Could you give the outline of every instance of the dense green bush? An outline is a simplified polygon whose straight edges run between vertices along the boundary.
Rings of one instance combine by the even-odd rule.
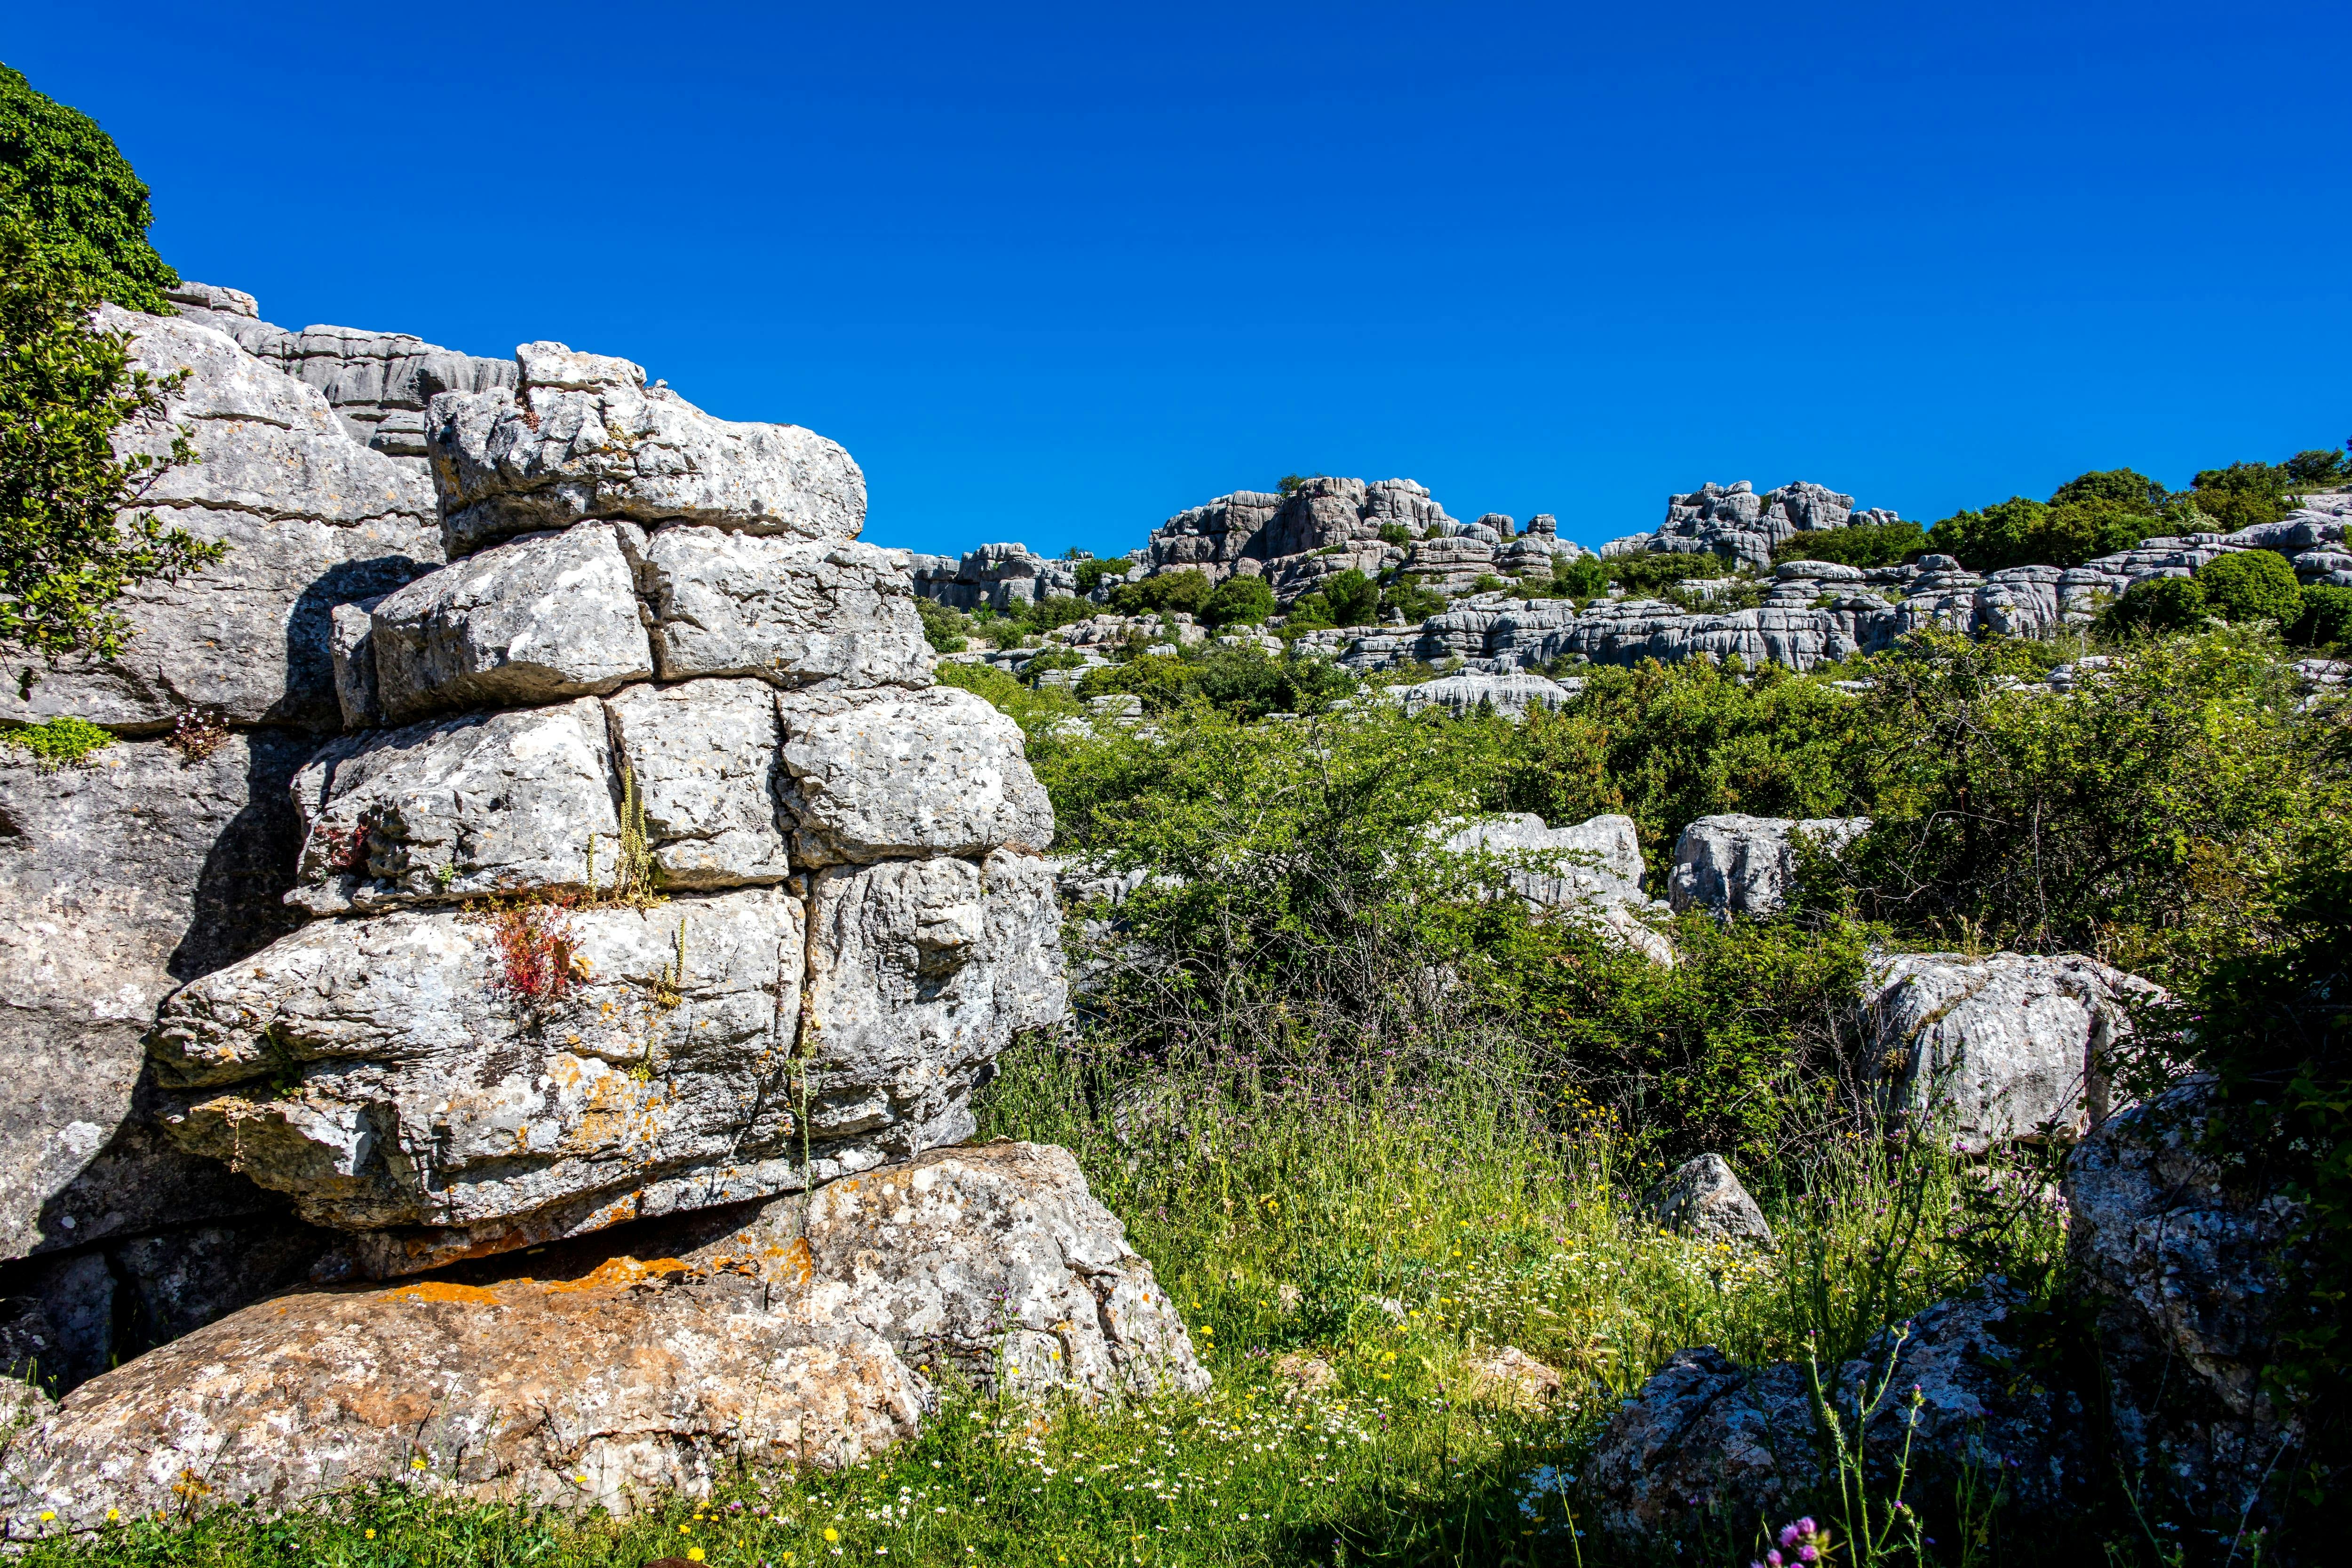
[[[938,653],[960,652],[967,649],[973,629],[971,619],[960,612],[924,597],[917,596],[916,606],[927,642]]]
[[[1444,595],[1423,586],[1421,576],[1415,574],[1398,571],[1380,588],[1379,605],[1381,618],[1395,620],[1406,626],[1415,625],[1443,612],[1448,604]]]
[[[1091,595],[1104,578],[1126,578],[1134,563],[1123,556],[1105,559],[1089,559],[1076,563],[1075,571],[1078,594],[1083,596]]]
[[[2194,578],[2183,576],[2146,577],[2131,584],[2123,596],[2102,612],[2098,623],[2102,634],[2109,637],[2138,632],[2171,632],[2193,630],[2203,624],[2210,615],[2202,585]]]
[[[0,64],[0,220],[23,225],[26,247],[44,252],[56,271],[82,280],[91,296],[150,313],[173,313],[163,291],[179,282],[177,275],[156,253],[146,237],[152,219],[149,193],[109,136],[90,119],[40,94],[19,72]]]
[[[1926,536],[1931,551],[1951,555],[1972,571],[1991,571],[2029,564],[2079,565],[2094,558],[2132,548],[2164,527],[2154,516],[2135,512],[2099,490],[2089,490],[2052,505],[2019,496],[1979,510],[1963,510],[1936,523]],[[2062,495],[2073,486],[2111,476],[2088,475],[2060,489]]]
[[[1109,607],[1120,615],[1132,616],[1171,612],[1198,615],[1206,603],[1213,588],[1206,574],[1195,567],[1122,582],[1110,589]]]
[[[1149,655],[1090,671],[1079,683],[1081,697],[1122,693],[1142,697],[1147,712],[1164,715],[1194,703],[1254,719],[1275,713],[1316,712],[1355,690],[1354,679],[1327,660],[1303,654],[1268,655],[1263,648],[1208,647],[1180,656]]]
[[[1322,590],[1321,596],[1328,606],[1331,625],[1343,627],[1372,625],[1378,621],[1381,597],[1379,586],[1360,570],[1349,568],[1332,579]]]
[[[2284,557],[2270,550],[2259,549],[2219,556],[2199,570],[2194,580],[2202,593],[2208,612],[2233,624],[2267,620],[2284,628],[2294,626],[2302,614],[2301,589],[2294,571]]]
[[[1215,627],[1264,621],[1275,612],[1276,601],[1272,589],[1262,577],[1237,574],[1218,584],[1203,604],[1199,616],[1205,625]]]
[[[2291,633],[2295,641],[2305,646],[2323,648],[2352,647],[2352,587],[2313,584],[2301,590],[2302,612]]]
[[[1609,582],[1634,595],[1654,595],[1669,584],[1698,578],[1715,578],[1732,574],[1731,565],[1712,553],[1660,553],[1633,554],[1607,557],[1602,563]]]
[[[1801,533],[1775,546],[1771,554],[1775,563],[1795,560],[1815,560],[1866,568],[1895,565],[1927,552],[1928,546],[1925,530],[1916,522],[1898,521],[1885,524],[1861,523],[1840,528]]]
[[[2222,468],[2200,471],[2193,478],[2190,490],[2175,500],[2195,509],[2210,531],[2226,532],[2280,521],[2294,510],[2292,496],[2297,482],[2286,466],[2239,461]],[[2182,521],[2189,521],[2183,510]]]
[[[2298,452],[2283,465],[2292,481],[2298,486],[2314,488],[2338,485],[2352,481],[2352,450],[2320,448]]]
[[[1552,591],[1555,595],[1581,601],[1598,597],[1605,593],[1609,584],[1608,567],[1597,554],[1585,553],[1570,561],[1555,556],[1553,564]]]

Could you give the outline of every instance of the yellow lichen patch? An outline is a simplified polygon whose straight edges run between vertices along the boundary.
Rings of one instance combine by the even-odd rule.
[[[442,1302],[475,1305],[496,1305],[499,1299],[494,1290],[486,1288],[437,1280],[425,1280],[387,1292],[390,1296],[430,1302]]]
[[[804,1287],[813,1280],[814,1273],[814,1256],[805,1237],[795,1237],[784,1250],[785,1266],[797,1273],[797,1283]]]
[[[625,1254],[607,1259],[589,1273],[575,1280],[551,1284],[548,1288],[551,1292],[569,1292],[593,1289],[625,1288],[653,1279],[683,1275],[688,1271],[688,1265],[674,1257],[643,1262]]]

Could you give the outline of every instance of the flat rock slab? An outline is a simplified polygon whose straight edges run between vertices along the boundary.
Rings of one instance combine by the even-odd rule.
[[[1051,804],[1026,762],[1019,726],[983,700],[961,689],[941,687],[916,692],[853,696],[786,696],[779,699],[784,727],[785,808],[796,824],[793,851],[799,864],[816,866],[926,854],[973,854],[1008,844],[1042,851],[1052,843]]]
[[[520,347],[520,389],[437,395],[426,413],[428,452],[453,557],[509,534],[561,528],[589,519],[625,519],[648,526],[675,521],[713,522],[750,531],[824,540],[853,540],[863,526],[866,499],[863,472],[840,446],[797,426],[728,422],[715,418],[665,387],[645,388],[643,369],[625,361],[573,353],[561,344],[541,342]]]
[[[1208,1387],[1174,1307],[1063,1149],[1002,1142],[943,1151],[793,1198],[676,1215],[385,1289],[307,1289],[254,1305],[88,1383],[50,1409],[34,1395],[0,1472],[0,1516],[13,1540],[97,1531],[109,1516],[180,1518],[223,1504],[285,1510],[378,1481],[395,1481],[447,1497],[628,1510],[649,1493],[702,1495],[745,1465],[845,1467],[909,1436],[932,1408],[936,1375],[952,1366],[1013,1394],[1068,1393],[1087,1401]]]
[[[904,553],[845,541],[815,541],[706,526],[677,525],[659,529],[646,541],[635,562],[638,583],[650,612],[656,666],[664,680],[703,676],[758,676],[782,686],[862,687],[929,684],[935,660],[923,633]]]
[[[353,1231],[357,1266],[374,1273],[414,1271],[466,1253],[500,1250],[683,1207],[759,1195],[798,1184],[784,1074],[798,1016],[805,943],[801,903],[774,889],[753,889],[707,899],[677,899],[649,910],[537,910],[530,926],[481,911],[407,911],[314,924],[178,992],[166,1005],[152,1047],[161,1079],[183,1093],[166,1128],[182,1147],[233,1163],[261,1185],[289,1194],[305,1219]],[[538,999],[520,993],[517,950],[537,955]]]
[[[385,719],[395,721],[453,707],[539,703],[609,691],[653,674],[652,654],[628,565],[613,524],[593,523],[517,539],[462,560],[384,598],[371,614],[377,698]]]
[[[643,810],[647,841],[666,888],[701,889],[778,881],[791,872],[783,828],[780,826],[781,732],[773,688],[760,680],[702,679],[670,686],[634,686],[605,700],[611,731]]]
[[[304,765],[292,787],[306,826],[292,902],[318,915],[529,891],[586,891],[592,835],[602,844],[603,880],[609,886],[619,837],[605,711],[595,699],[583,699],[564,705],[474,715],[343,737]]]

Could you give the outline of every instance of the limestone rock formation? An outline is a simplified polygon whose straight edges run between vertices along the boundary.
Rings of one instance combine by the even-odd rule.
[[[745,531],[829,541],[854,540],[864,524],[866,491],[862,473],[841,447],[797,426],[732,423],[713,418],[661,384],[647,389],[642,368],[624,360],[574,353],[562,344],[539,342],[518,348],[519,385],[472,393],[446,392],[433,398],[427,416],[428,446],[453,557],[507,535],[564,528],[585,519],[625,519],[646,526],[670,522],[709,522]]]
[[[175,426],[187,428],[201,461],[167,471],[146,504],[164,523],[230,547],[224,560],[173,582],[152,581],[129,591],[121,603],[139,633],[118,659],[71,658],[23,692],[14,681],[0,684],[0,720],[31,721],[69,713],[127,733],[160,733],[189,709],[211,710],[230,724],[334,728],[340,718],[329,648],[329,621],[336,605],[395,590],[443,560],[432,489],[421,472],[353,443],[319,392],[255,361],[221,332],[183,319],[147,317],[109,305],[98,311],[100,327],[133,333],[132,363],[159,376],[189,372],[161,421],[119,433],[120,449],[166,452]]]
[[[2078,954],[2029,955],[2003,952],[1977,960],[1956,954],[1894,954],[1877,961],[1864,1007],[1873,1058],[1888,1113],[1915,1119],[1974,1153],[2009,1139],[2080,1132],[2106,1116],[2110,1052],[2129,1027],[2128,1006],[2161,995],[2155,984]]]
[[[929,684],[933,666],[907,574],[907,554],[848,542],[820,542],[694,525],[662,527],[635,550],[637,578],[650,620],[656,665],[664,680],[705,676],[756,675],[785,688]]]
[[[785,698],[780,702],[784,722],[785,808],[795,822],[794,852],[798,864],[814,866],[900,856],[978,853],[1003,844],[1041,851],[1052,843],[1052,806],[1024,762],[1019,726],[980,697],[957,688],[934,688],[923,691]]]
[[[1854,498],[1809,482],[1796,481],[1759,496],[1745,480],[1726,487],[1710,482],[1687,494],[1670,497],[1665,521],[1654,533],[1612,540],[1601,552],[1610,555],[1650,552],[1717,554],[1769,570],[1772,547],[1800,534],[1865,522],[1884,523],[1898,521],[1894,512],[1877,509],[1856,512]]]
[[[1673,1171],[1643,1197],[1644,1207],[1666,1228],[1685,1232],[1700,1240],[1772,1245],[1772,1234],[1758,1205],[1720,1154],[1709,1153],[1696,1157]]]
[[[703,1211],[389,1289],[307,1289],[239,1312],[82,1385],[13,1442],[0,1468],[0,1512],[13,1539],[90,1531],[107,1520],[238,1503],[279,1510],[378,1480],[398,1480],[443,1496],[627,1510],[657,1489],[700,1496],[743,1463],[844,1467],[912,1435],[948,1365],[1023,1393],[1066,1388],[1086,1398],[1206,1386],[1179,1317],[1064,1152],[1017,1143],[948,1152],[818,1191],[803,1223],[800,1201]]]
[[[983,608],[1003,613],[1054,597],[1077,595],[1076,563],[1035,555],[1022,543],[986,543],[960,556],[916,554],[909,561],[915,593],[953,609],[967,611]]]
[[[1675,847],[1675,866],[1667,881],[1667,900],[1677,912],[1702,906],[1732,914],[1763,915],[1780,911],[1795,888],[1801,841],[1834,855],[1870,829],[1870,818],[1779,819],[1733,814],[1698,818],[1684,829]]]
[[[643,809],[645,837],[664,887],[709,889],[782,880],[791,871],[780,801],[782,733],[775,690],[762,680],[706,679],[676,684],[632,686],[604,701],[613,742]]]
[[[376,700],[383,718],[395,722],[455,707],[544,702],[610,690],[654,674],[650,645],[614,525],[594,521],[564,531],[514,538],[425,576],[379,601],[370,614]]]
[[[1443,852],[1458,856],[1492,856],[1506,858],[1505,884],[1537,909],[1552,909],[1597,927],[1616,941],[1663,964],[1675,962],[1672,943],[1647,921],[1665,912],[1664,905],[1645,896],[1641,886],[1643,869],[1634,820],[1621,815],[1605,815],[1574,825],[1551,829],[1534,813],[1498,814],[1465,823],[1444,825],[1432,833]]]
[[[1437,706],[1458,715],[1471,713],[1485,706],[1496,713],[1517,718],[1534,708],[1560,709],[1570,703],[1581,683],[1561,683],[1530,672],[1504,675],[1464,673],[1388,689],[1409,713]]]

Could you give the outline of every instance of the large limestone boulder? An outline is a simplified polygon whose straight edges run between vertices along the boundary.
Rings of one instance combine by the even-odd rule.
[[[1014,721],[970,691],[944,687],[912,692],[855,696],[789,696],[779,700],[784,725],[785,809],[796,825],[793,847],[797,864],[815,866],[919,855],[969,855],[1008,844],[1042,851],[1051,844],[1054,828],[1051,805],[1024,759],[1023,735]]]
[[[192,1157],[162,1140],[143,1120],[142,1039],[163,998],[179,984],[270,943],[296,919],[278,900],[290,879],[295,826],[287,784],[310,742],[298,735],[263,731],[231,734],[210,754],[190,759],[160,741],[126,741],[96,753],[88,766],[44,770],[15,749],[0,745],[0,1061],[16,1089],[0,1108],[0,1256],[72,1248],[175,1223],[204,1223],[265,1209],[268,1196],[222,1164]]]
[[[166,1005],[152,1044],[160,1078],[179,1094],[165,1128],[182,1147],[230,1163],[319,1224],[352,1231],[355,1264],[370,1274],[415,1271],[460,1255],[539,1242],[642,1216],[784,1190],[801,1184],[795,1120],[786,1085],[807,948],[802,904],[778,889],[755,889],[638,909],[408,911],[313,924],[176,994]],[[880,1154],[834,1153],[835,1161],[877,1163]]]
[[[782,880],[791,870],[779,805],[781,731],[774,689],[762,681],[710,679],[628,688],[604,702],[613,739],[642,806],[646,838],[665,888],[704,889]]]
[[[1432,833],[1443,853],[1461,857],[1490,856],[1504,858],[1506,884],[1535,908],[1554,910],[1599,928],[1612,939],[1659,963],[1671,965],[1675,960],[1671,942],[1648,922],[1666,910],[1642,891],[1643,863],[1634,820],[1619,814],[1607,814],[1579,824],[1549,828],[1536,814],[1517,812],[1447,824]]]
[[[854,539],[863,527],[866,496],[863,474],[841,447],[797,426],[728,422],[713,418],[663,385],[646,388],[643,369],[624,360],[574,353],[560,343],[538,342],[518,348],[519,387],[435,396],[427,416],[428,446],[452,556],[507,535],[563,528],[585,519],[626,519],[646,526],[676,521],[709,521],[741,531],[831,541]]]
[[[530,890],[586,891],[592,838],[601,839],[608,882],[619,834],[605,710],[595,699],[568,704],[466,716],[383,731],[364,731],[332,742],[297,773],[292,794],[304,827],[296,889],[288,900],[318,915]]]
[[[817,541],[696,525],[660,528],[636,551],[636,574],[651,618],[654,658],[664,680],[703,676],[758,676],[782,686],[860,687],[928,684],[935,661],[922,630],[904,553],[844,541]]]
[[[165,472],[144,503],[164,523],[230,547],[222,561],[173,582],[154,581],[131,589],[120,603],[138,634],[117,659],[74,658],[23,691],[12,681],[0,686],[0,720],[31,721],[68,713],[131,733],[162,731],[189,708],[213,709],[230,723],[332,728],[339,721],[329,648],[329,621],[335,605],[394,590],[442,561],[434,496],[424,475],[353,442],[319,392],[248,356],[223,333],[193,321],[142,315],[108,305],[99,310],[100,327],[133,334],[132,363],[159,376],[188,372],[162,421],[122,431],[119,449],[164,453],[175,427],[187,429],[202,461]]]
[[[2079,954],[2026,955],[2004,952],[1979,959],[1945,953],[1889,955],[1875,963],[1864,1013],[1884,1103],[1889,1113],[1913,1119],[1973,1153],[2011,1139],[2078,1134],[2107,1114],[2109,1053],[2129,1027],[2128,1007],[2162,994],[2152,984]]]
[[[1806,842],[1832,854],[1843,849],[1871,827],[1871,818],[1782,819],[1734,814],[1700,817],[1687,826],[1678,838],[1667,889],[1668,900],[1677,913],[1701,907],[1729,914],[1765,915],[1780,911],[1796,888],[1800,845]]]
[[[557,533],[529,534],[477,553],[387,596],[370,612],[377,699],[385,718],[395,721],[454,706],[531,704],[607,691],[654,674],[650,646],[614,524],[588,522]]]
[[[1208,1385],[1176,1311],[1064,1151],[1013,1142],[949,1151],[824,1187],[812,1198],[702,1210],[384,1289],[303,1289],[240,1312],[82,1386],[17,1436],[0,1466],[0,1515],[13,1539],[93,1531],[108,1519],[235,1503],[283,1509],[384,1479],[453,1497],[627,1510],[657,1490],[701,1496],[747,1465],[847,1466],[911,1435],[949,1369],[1012,1393],[1119,1398]]]
[[[1685,1162],[1644,1194],[1643,1207],[1663,1227],[1681,1231],[1703,1241],[1748,1243],[1771,1247],[1773,1237],[1759,1205],[1721,1155],[1709,1152]]]
[[[804,1054],[812,1064],[811,1134],[902,1154],[964,1140],[975,1130],[968,1097],[993,1058],[1022,1031],[1057,1026],[1068,1013],[1053,861],[1016,849],[999,849],[978,861],[950,857],[827,868],[812,879]]]

